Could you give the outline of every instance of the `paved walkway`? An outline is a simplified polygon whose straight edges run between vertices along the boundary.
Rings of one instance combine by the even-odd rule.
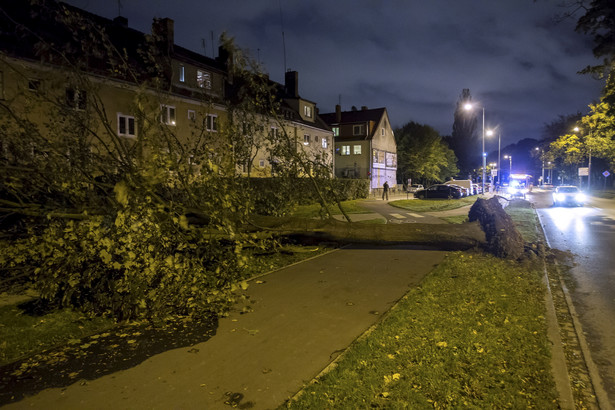
[[[221,319],[216,334],[206,341],[192,346],[172,350],[156,355],[133,367],[92,380],[82,380],[64,388],[52,388],[4,407],[13,409],[228,409],[230,404],[240,408],[271,409],[281,405],[321,371],[354,340],[380,319],[381,315],[389,309],[443,259],[445,252],[414,249],[408,246],[372,247],[344,248],[274,272],[252,281],[247,292],[253,303],[253,312],[246,314],[232,313],[229,317]]]

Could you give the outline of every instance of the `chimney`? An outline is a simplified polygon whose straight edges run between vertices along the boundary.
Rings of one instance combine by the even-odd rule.
[[[357,107],[353,105],[351,108],[351,111],[355,112],[356,110],[357,112]]]
[[[158,19],[154,18],[152,26],[152,33],[156,42],[160,44],[166,52],[168,55],[173,51],[174,41],[174,20],[168,18]]]
[[[115,17],[113,20],[114,25],[125,28],[129,27],[128,26],[128,20],[126,17],[120,16]]]
[[[367,111],[368,109],[368,107],[366,106],[362,106],[361,109],[363,111]]]
[[[298,88],[298,72],[289,70],[285,74],[285,93],[288,97],[297,98],[299,97]]]
[[[336,123],[341,123],[341,107],[338,103],[335,107]]]

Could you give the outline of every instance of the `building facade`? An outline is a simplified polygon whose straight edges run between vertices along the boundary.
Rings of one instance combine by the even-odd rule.
[[[349,111],[341,111],[341,107],[337,104],[335,113],[322,114],[322,118],[331,128],[334,134],[335,154],[335,175],[339,178],[353,178],[370,179],[370,189],[381,188],[386,181],[392,187],[396,186],[397,158],[397,150],[393,132],[386,108],[369,109],[364,106],[359,110],[354,107]]]
[[[233,122],[231,105],[243,98],[233,73],[234,57],[231,50],[221,46],[217,58],[210,58],[174,44],[174,20],[167,18],[153,20],[151,33],[142,33],[129,27],[127,19],[120,17],[110,20],[55,1],[31,2],[0,1],[2,9],[0,39],[0,97],[8,109],[22,114],[44,131],[58,136],[62,130],[42,126],[61,113],[78,114],[77,122],[84,124],[82,139],[95,154],[111,149],[142,154],[138,148],[155,133],[164,132],[169,143],[153,148],[169,152],[175,143],[177,160],[190,162],[197,155],[213,158],[231,153],[250,136],[259,141],[242,160],[235,155],[237,172],[252,176],[271,176],[275,158],[268,154],[264,140],[273,143],[268,133],[283,131],[294,139],[294,145],[314,160],[327,161],[332,169],[332,132],[317,114],[316,104],[300,97],[298,93],[298,73],[287,73],[287,84],[270,83],[279,101],[278,115],[271,116],[266,112],[260,122],[269,125],[247,132]],[[255,172],[246,173],[246,159]]]

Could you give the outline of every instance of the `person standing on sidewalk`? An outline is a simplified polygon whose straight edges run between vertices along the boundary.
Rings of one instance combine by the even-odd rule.
[[[387,201],[388,201],[389,197],[388,193],[389,191],[389,186],[387,181],[386,180],[383,186],[383,195],[382,199],[385,200],[385,196]]]

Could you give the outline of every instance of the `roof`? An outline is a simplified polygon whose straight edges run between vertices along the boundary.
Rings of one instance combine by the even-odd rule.
[[[354,110],[341,112],[341,119],[338,123],[335,112],[332,113],[320,114],[321,118],[329,125],[340,124],[354,123],[370,121],[379,122],[386,113],[386,108],[382,107],[383,108],[368,109]]]

